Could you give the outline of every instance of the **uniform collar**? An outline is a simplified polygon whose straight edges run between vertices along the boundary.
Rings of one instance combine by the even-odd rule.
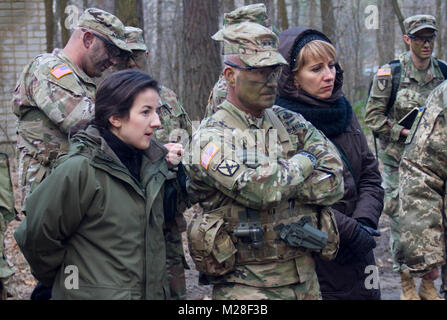
[[[402,68],[402,72],[404,76],[403,81],[408,82],[412,79],[419,83],[420,85],[424,85],[429,82],[436,78],[444,79],[438,65],[432,56],[430,60],[430,65],[428,69],[422,72],[417,69],[414,64],[411,58],[409,50],[401,54],[399,58],[401,62]],[[424,79],[422,76],[423,73],[426,73]]]
[[[57,56],[61,59],[65,61],[78,77],[84,82],[95,86],[96,88],[96,84],[94,80],[90,77],[76,64],[73,61],[69,56],[64,53],[62,49],[57,48],[53,50],[52,54],[53,54]]]
[[[237,118],[245,124],[246,124],[248,128],[253,129],[269,129],[273,127],[265,113],[265,111],[263,116],[259,118],[252,115],[246,112],[241,110],[226,99],[220,106],[228,112]]]

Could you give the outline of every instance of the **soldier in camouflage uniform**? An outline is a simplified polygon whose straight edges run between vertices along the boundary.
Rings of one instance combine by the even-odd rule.
[[[186,282],[184,269],[189,268],[187,264],[184,256],[181,233],[186,230],[186,222],[183,216],[183,213],[189,205],[188,199],[182,191],[175,179],[180,169],[183,174],[183,167],[172,169],[173,176],[170,181],[175,184],[177,192],[177,212],[174,218],[170,221],[166,221],[165,231],[168,277],[171,289],[171,297],[177,300],[186,299]],[[192,129],[191,122],[186,112],[179,101],[176,94],[170,89],[164,86],[160,85],[160,117],[161,127],[155,131],[155,138],[159,141],[165,144],[172,143],[179,143],[186,144],[189,140],[192,134]],[[137,68],[148,73],[149,67],[149,53],[143,37],[143,31],[139,28],[125,26],[125,37],[128,47],[132,50],[132,54],[126,64],[119,64],[114,68]]]
[[[281,66],[287,63],[278,52],[278,37],[269,29],[254,22],[243,22],[227,26],[219,32],[224,42],[225,66],[223,73],[228,84],[228,97],[219,107],[219,111],[202,121],[198,130],[194,133],[190,149],[185,150],[184,161],[191,183],[187,186],[191,201],[200,203],[204,211],[195,215],[188,227],[188,237],[191,255],[201,273],[201,282],[214,284],[213,299],[321,299],[314,261],[308,248],[295,244],[288,239],[288,228],[305,221],[316,227],[321,206],[331,205],[343,196],[342,164],[335,148],[325,137],[300,115],[273,105],[276,97],[277,81],[281,71]],[[334,221],[331,228],[336,228]]]
[[[399,244],[400,224],[398,218],[398,185],[399,181],[398,170],[404,148],[404,142],[410,130],[398,123],[406,114],[416,107],[423,107],[430,92],[442,82],[444,78],[438,63],[432,56],[437,28],[435,17],[428,15],[416,15],[408,18],[404,21],[406,32],[403,39],[410,47],[410,51],[403,53],[399,58],[401,69],[401,74],[399,86],[394,104],[389,108],[387,107],[392,91],[392,69],[390,64],[382,66],[374,77],[372,89],[366,107],[365,123],[379,136],[379,157],[383,165],[382,177],[385,196],[384,212],[391,218],[391,235],[390,242],[393,259],[393,270],[400,272],[402,280],[402,299],[418,299],[413,280],[406,273],[402,273]]]
[[[13,270],[9,267],[4,250],[4,235],[6,231],[7,223],[11,221],[15,216],[14,197],[12,184],[10,174],[8,158],[6,154],[0,152],[0,300],[6,300],[7,296],[7,291],[6,282],[9,277],[13,275]]]
[[[63,50],[57,49],[51,54],[47,53],[38,56],[26,66],[21,75],[14,92],[12,104],[14,113],[18,118],[18,127],[17,146],[19,157],[18,176],[22,199],[22,210],[25,210],[26,198],[51,171],[56,159],[68,152],[68,136],[71,128],[81,122],[92,118],[94,111],[94,99],[96,87],[93,77],[99,77],[109,67],[117,62],[121,56],[131,54],[124,40],[124,26],[120,20],[111,14],[95,8],[89,8],[81,15],[78,26],[71,36]],[[40,294],[38,289],[32,299]]]
[[[434,293],[433,279],[437,277],[437,268],[446,264],[446,234],[447,220],[445,216],[446,208],[447,157],[447,125],[445,120],[447,108],[447,82],[445,82],[432,91],[426,102],[426,109],[419,123],[415,122],[405,143],[408,144],[403,155],[400,167],[399,188],[400,208],[399,215],[401,239],[401,250],[402,268],[412,276],[423,276],[419,291],[419,295],[427,300],[432,299],[443,300]],[[443,282],[441,290],[445,295],[446,289],[446,280],[443,272]]]
[[[231,12],[224,14],[224,26],[226,26],[237,23],[245,22],[245,21],[258,23],[274,31],[277,36],[279,34],[278,30],[272,25],[269,18],[268,19],[266,8],[264,4],[253,4],[238,8]],[[204,117],[206,118],[217,112],[219,105],[224,102],[227,94],[227,86],[224,75],[221,74],[218,81],[213,88],[210,94]],[[215,40],[223,41],[221,33],[216,33]]]
[[[57,49],[53,52],[40,55],[27,65],[22,73],[15,89],[12,103],[13,111],[18,118],[18,129],[17,146],[19,154],[19,183],[22,193],[22,206],[25,202],[25,198],[49,173],[56,158],[68,152],[68,135],[71,127],[81,120],[91,118],[94,111],[94,97],[96,90],[96,86],[92,78],[100,76],[105,69],[114,64],[119,56],[126,52],[131,53],[124,40],[124,26],[118,18],[104,11],[89,7],[80,18],[78,27],[74,32],[63,50]]]

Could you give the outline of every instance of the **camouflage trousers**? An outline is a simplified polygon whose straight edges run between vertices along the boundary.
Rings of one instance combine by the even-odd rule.
[[[6,282],[10,276],[12,276],[14,272],[13,271],[9,266],[6,259],[6,255],[4,251],[4,235],[6,231],[6,222],[4,219],[2,214],[0,212],[0,300],[6,300],[7,291]]]
[[[215,284],[213,288],[213,300],[321,300],[322,298],[316,273],[314,273],[312,277],[306,282],[278,287],[270,287],[266,288],[262,287],[256,287],[237,283]]]
[[[383,180],[382,185],[385,191],[384,207],[383,212],[385,214],[390,218],[390,247],[392,256],[393,264],[393,270],[397,272],[400,271],[400,264],[397,260],[398,253],[400,244],[400,239],[399,214],[398,209],[399,211],[399,183],[398,164],[396,165],[383,164],[383,168],[382,177]]]
[[[50,167],[46,167],[40,164],[38,160],[35,159],[30,156],[20,152],[19,155],[18,181],[20,190],[22,211],[25,210],[24,206],[26,198],[40,183],[51,171]]]
[[[169,285],[170,285],[171,297],[174,300],[186,300],[187,296],[185,274],[185,268],[187,268],[187,264],[184,255],[181,232],[182,228],[182,222],[178,219],[185,219],[181,216],[166,224],[165,234],[166,242],[166,263]]]

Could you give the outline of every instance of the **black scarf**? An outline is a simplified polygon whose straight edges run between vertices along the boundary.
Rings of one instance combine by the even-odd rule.
[[[329,138],[334,137],[346,131],[346,129],[349,125],[352,117],[352,107],[347,99],[343,96],[335,101],[335,104],[329,107],[311,106],[299,101],[290,100],[283,97],[278,97],[275,104],[295,112],[299,113],[308,121],[312,123],[315,127],[323,132]]]
[[[127,144],[120,139],[108,129],[100,128],[100,133],[110,147],[118,157],[120,160],[127,168],[134,178],[135,177],[139,181],[143,150],[137,149]]]

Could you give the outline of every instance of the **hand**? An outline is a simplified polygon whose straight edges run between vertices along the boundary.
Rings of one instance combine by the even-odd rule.
[[[335,261],[342,265],[351,264],[362,260],[372,249],[376,247],[376,242],[374,238],[375,236],[379,236],[382,234],[378,231],[359,222],[358,221],[357,227],[349,243],[345,246],[340,248]]]
[[[406,137],[410,134],[410,130],[405,128],[401,130],[400,135],[404,137]]]
[[[166,156],[166,161],[167,161],[169,165],[176,166],[180,163],[184,150],[182,145],[177,143],[170,143],[163,145],[168,149],[168,153]]]

